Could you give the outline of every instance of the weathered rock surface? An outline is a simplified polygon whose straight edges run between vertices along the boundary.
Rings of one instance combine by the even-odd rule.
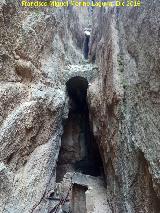
[[[66,175],[65,175],[62,183],[58,185],[59,189],[60,190],[62,194],[66,194],[71,183],[71,177],[72,179],[72,186],[73,184],[72,190],[69,197],[70,200],[74,199],[75,202],[73,203],[74,205],[73,210],[74,208],[74,212],[82,212],[81,208],[82,210],[84,207],[84,212],[91,213],[103,213],[108,212],[106,213],[111,213],[111,211],[110,207],[108,203],[105,185],[104,181],[102,177],[94,177],[89,175],[85,175],[81,173],[66,173]],[[83,196],[85,200],[86,198],[86,205],[84,205],[83,201],[84,203]]]
[[[90,203],[95,205],[95,209],[90,212],[145,213],[160,213],[160,104],[160,63],[159,59],[160,39],[159,25],[160,21],[160,8],[156,0],[152,1],[146,0],[141,8],[102,8],[94,10],[90,47],[90,61],[96,61],[96,65],[87,64],[83,59],[82,51],[83,43],[83,30],[91,22],[85,17],[87,9],[81,11],[76,8],[60,9],[23,9],[18,6],[17,1],[3,0],[0,5],[0,117],[0,212],[7,213],[22,213],[37,212],[48,213],[53,207],[52,203],[47,199],[47,195],[55,189],[57,161],[61,144],[61,138],[63,131],[63,120],[68,116],[68,98],[66,94],[65,84],[71,77],[80,76],[86,78],[89,83],[88,99],[90,111],[90,118],[95,138],[98,144],[103,162],[107,186],[107,195],[101,181],[95,181],[95,187],[88,199],[92,197],[95,202]],[[106,201],[104,208],[100,208],[99,203]],[[96,188],[98,183],[101,188]]]
[[[81,50],[83,42],[83,28],[82,23],[74,10],[69,10],[63,11],[59,9],[23,9],[18,6],[17,1],[12,1],[8,0],[0,2],[0,74],[0,126],[1,124],[0,134],[0,212],[20,213],[25,212],[48,212],[48,202],[44,199],[49,190],[54,190],[55,178],[55,169],[61,142],[62,128],[62,121],[67,114],[67,109],[65,105],[66,96],[65,91],[65,82],[73,75],[63,76],[63,71],[65,67],[73,64],[78,64],[83,61]]]
[[[96,57],[96,62],[99,68],[99,75],[93,84],[90,86],[88,95],[90,102],[91,121],[93,125],[93,130],[100,148],[103,159],[108,191],[113,212],[160,212],[160,166],[159,162],[160,158],[160,76],[159,50],[160,46],[159,34],[160,12],[158,5],[159,1],[144,1],[142,7],[138,8],[113,8],[108,10],[102,9],[96,10],[93,20],[93,31],[91,35],[90,60],[94,61]]]
[[[87,187],[86,194],[86,212],[89,213],[105,213],[103,212],[111,213],[111,211],[110,207],[108,203],[106,189],[105,184],[103,178],[99,177],[93,177],[88,175],[84,175],[80,173],[76,173],[73,177],[72,179],[73,184],[77,184],[80,185],[85,186]]]

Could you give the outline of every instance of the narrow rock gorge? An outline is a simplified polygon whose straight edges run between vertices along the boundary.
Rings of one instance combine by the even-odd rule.
[[[0,140],[0,213],[112,213],[160,213],[160,207],[160,5],[158,0],[141,0],[141,7],[95,7],[74,6],[62,7],[21,7],[21,0],[1,0],[0,5]]]

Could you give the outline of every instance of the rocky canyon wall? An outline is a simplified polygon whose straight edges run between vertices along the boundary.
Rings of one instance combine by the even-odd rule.
[[[94,133],[98,143],[103,160],[107,185],[107,191],[111,204],[113,212],[160,212],[160,187],[159,183],[160,179],[160,167],[159,163],[160,157],[159,153],[160,147],[160,64],[159,56],[160,40],[159,30],[160,12],[158,5],[159,1],[143,1],[141,8],[118,8],[106,9],[104,8],[98,9],[94,12],[90,46],[90,61],[96,61],[99,68],[99,75],[89,89],[88,96],[90,104],[90,115]]]
[[[51,213],[53,208],[52,201],[48,199],[48,195],[55,189],[57,163],[61,144],[61,136],[65,145],[72,143],[75,148],[75,142],[80,135],[80,131],[73,121],[69,121],[76,130],[75,134],[68,125],[65,131],[67,138],[63,132],[64,128],[63,123],[67,120],[69,109],[69,99],[66,93],[66,82],[73,77],[78,76],[85,78],[88,82],[88,103],[91,127],[102,158],[107,188],[103,185],[103,180],[84,176],[85,182],[94,182],[94,190],[89,189],[87,193],[86,206],[94,212],[137,213],[160,213],[160,92],[160,62],[159,58],[160,40],[160,8],[157,1],[145,0],[140,8],[95,8],[92,15],[92,28],[90,42],[89,61],[83,60],[83,51],[84,29],[91,26],[90,16],[87,8],[45,8],[37,9],[20,7],[18,1],[4,0],[0,3],[0,132],[0,212],[7,213],[29,213],[34,212]],[[69,156],[65,157],[66,151],[62,157],[65,162]],[[95,200],[95,207],[93,210],[93,203],[89,200]],[[83,177],[80,182],[77,177],[79,185],[83,183]],[[103,202],[104,208],[98,205]],[[96,185],[99,181],[101,188]]]
[[[40,9],[26,8],[21,8],[17,1],[6,0],[0,3],[0,74],[0,126],[1,124],[0,134],[0,212],[8,212],[12,213],[25,212],[48,212],[50,208],[49,203],[45,198],[50,190],[54,189],[56,161],[58,157],[61,142],[62,128],[62,122],[65,116],[67,116],[68,110],[65,106],[66,100],[65,87],[65,83],[69,77],[69,69],[64,70],[65,67],[82,62],[83,31],[85,27],[78,14],[73,8],[66,9],[53,9],[45,8]]]

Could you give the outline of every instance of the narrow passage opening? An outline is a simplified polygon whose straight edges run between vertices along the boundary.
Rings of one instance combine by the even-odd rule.
[[[86,211],[86,197],[85,192],[89,189],[85,186],[83,186],[78,184],[74,184],[72,190],[72,212],[79,213],[85,213]]]
[[[61,148],[58,161],[57,168],[57,182],[62,181],[63,177],[67,172],[71,172],[78,171],[84,174],[95,176],[100,176],[103,170],[102,161],[100,155],[98,146],[95,141],[93,134],[90,127],[89,118],[89,113],[87,101],[86,99],[87,95],[88,82],[85,78],[77,76],[72,78],[66,83],[66,87],[69,98],[69,104],[70,106],[68,118],[65,123],[64,128],[64,132],[62,138]]]
[[[84,57],[87,61],[88,58],[89,48],[90,34],[90,31],[86,30],[85,30],[84,34],[85,34],[83,46],[83,51]]]

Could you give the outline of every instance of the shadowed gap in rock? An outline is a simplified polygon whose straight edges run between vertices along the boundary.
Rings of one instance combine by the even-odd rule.
[[[67,172],[71,172],[78,171],[84,174],[95,176],[99,176],[102,174],[103,168],[98,146],[95,141],[93,134],[90,127],[89,118],[89,113],[87,101],[87,93],[88,83],[86,79],[80,76],[71,78],[66,84],[67,91],[69,98],[69,106],[70,106],[68,118],[65,123],[64,128],[64,133],[62,137],[62,141],[57,168],[57,182],[62,181],[63,177]]]
[[[86,31],[84,39],[83,47],[83,51],[84,57],[87,61],[88,58],[89,48],[90,34],[88,31]]]
[[[85,192],[89,189],[85,186],[84,186],[77,184],[73,184],[72,193],[72,212],[79,213],[85,213],[86,211],[86,197]]]

